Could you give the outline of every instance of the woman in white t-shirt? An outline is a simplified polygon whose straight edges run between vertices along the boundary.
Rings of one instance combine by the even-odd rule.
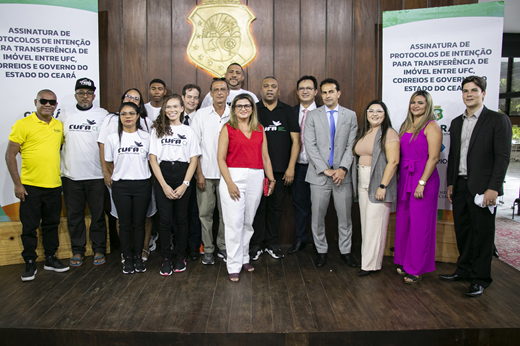
[[[122,253],[124,257],[123,274],[134,273],[134,263],[136,272],[145,272],[146,268],[141,255],[144,241],[146,212],[151,198],[152,187],[150,181],[151,174],[148,162],[148,155],[150,143],[150,135],[142,129],[139,120],[139,107],[132,102],[124,102],[121,106],[119,111],[118,132],[109,134],[104,146],[105,158],[108,168],[111,172],[112,188],[112,195],[119,218],[119,233]],[[132,227],[134,234],[134,255],[131,249],[131,233]]]
[[[186,268],[185,256],[189,234],[188,219],[188,212],[190,193],[192,188],[189,183],[195,171],[197,163],[197,157],[201,155],[201,150],[195,132],[188,126],[183,124],[184,116],[184,108],[181,96],[175,94],[165,98],[160,112],[152,127],[150,150],[150,164],[156,177],[155,188],[160,221],[161,250],[163,257],[163,261],[160,272],[161,275],[172,275],[172,257],[175,256],[173,272],[183,272]],[[173,215],[177,224],[175,239],[175,250],[171,250],[169,239],[171,239]]]

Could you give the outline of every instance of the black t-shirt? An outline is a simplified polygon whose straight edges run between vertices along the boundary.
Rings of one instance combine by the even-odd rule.
[[[268,150],[272,166],[274,172],[281,173],[285,172],[289,163],[292,144],[290,133],[295,132],[300,133],[300,128],[297,120],[293,115],[292,107],[278,100],[276,107],[271,111],[267,108],[261,99],[257,104],[258,119],[264,128],[266,135],[268,146]]]

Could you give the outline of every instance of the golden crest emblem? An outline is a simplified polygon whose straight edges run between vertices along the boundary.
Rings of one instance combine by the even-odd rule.
[[[187,48],[187,54],[190,60],[199,67],[219,77],[223,77],[229,64],[237,63],[244,67],[256,57],[256,46],[249,28],[255,17],[246,5],[241,4],[240,0],[203,0],[202,4],[195,7],[187,18],[193,26],[193,32]]]

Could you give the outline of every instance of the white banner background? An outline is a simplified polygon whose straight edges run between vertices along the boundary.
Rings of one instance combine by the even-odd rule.
[[[91,78],[99,88],[98,12],[66,7],[34,4],[14,4],[4,3],[0,0],[0,92],[3,109],[2,114],[3,124],[0,128],[0,152],[5,153],[11,128],[17,120],[35,111],[34,100],[38,91],[42,89],[52,89],[57,95],[58,109],[75,104],[74,89],[76,80],[83,77]],[[1,206],[20,202],[14,195],[14,186],[4,163],[0,169],[0,182],[1,186],[0,201]],[[30,52],[31,47],[45,47],[46,51]],[[23,29],[42,30],[38,33],[28,33]],[[85,0],[90,3],[97,9],[97,1]],[[49,48],[62,50],[57,54]],[[99,106],[99,98],[93,102]],[[98,89],[95,94],[100,95]],[[42,32],[51,33],[46,35]],[[3,220],[7,221],[4,215]]]
[[[420,20],[383,28],[383,100],[388,107],[393,126],[398,131],[406,117],[410,98],[414,91],[421,89],[429,92],[432,96],[439,124],[443,132],[443,147],[437,167],[441,180],[438,209],[451,210],[451,205],[446,196],[446,173],[449,148],[449,129],[451,121],[466,109],[462,99],[461,83],[464,77],[471,75],[485,76],[488,84],[484,103],[489,109],[498,110],[501,53],[503,28],[503,17],[463,17],[457,17]],[[396,11],[391,16],[411,16],[416,18],[427,11],[436,11],[435,7],[424,10]],[[480,4],[465,6],[482,6]]]

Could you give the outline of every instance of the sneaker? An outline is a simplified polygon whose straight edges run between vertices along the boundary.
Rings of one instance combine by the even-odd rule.
[[[132,256],[125,256],[123,266],[123,273],[126,274],[133,274],[134,272],[134,264]]]
[[[215,262],[214,263],[214,258],[213,254],[209,253],[204,253],[203,260],[202,258],[202,263],[206,265],[211,264],[212,266]]]
[[[227,263],[227,254],[226,250],[219,250],[217,254],[218,257],[222,259],[223,259],[223,261]]]
[[[55,255],[51,256],[47,256],[45,259],[44,270],[48,270],[58,272],[64,272],[69,270],[70,268],[58,260]]]
[[[278,246],[274,244],[270,244],[265,248],[265,252],[266,252],[270,255],[275,259],[279,259],[284,257],[284,256],[281,250]]]
[[[201,242],[201,244],[199,248],[199,254],[203,255],[204,253],[204,246]]]
[[[172,271],[171,260],[168,258],[164,258],[163,262],[161,266],[160,275],[165,276],[167,276],[172,275]]]
[[[143,273],[146,272],[146,267],[141,255],[136,255],[135,258],[134,263],[135,267],[135,271],[139,273]]]
[[[192,261],[198,261],[198,260],[200,256],[199,252],[197,251],[190,251],[190,257]]]
[[[35,276],[37,272],[36,264],[34,260],[27,260],[26,264],[25,269],[21,277],[21,280],[25,282],[26,281],[30,281],[34,280]]]
[[[254,261],[258,260],[263,251],[262,250],[258,245],[255,245],[249,252],[250,259]]]
[[[177,272],[182,272],[186,270],[186,262],[184,258],[185,257],[178,257],[174,267],[174,272],[179,273]]]

